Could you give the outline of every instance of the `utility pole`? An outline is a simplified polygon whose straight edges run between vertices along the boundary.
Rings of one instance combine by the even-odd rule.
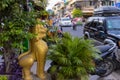
[[[64,0],[64,15],[66,11],[66,0]]]

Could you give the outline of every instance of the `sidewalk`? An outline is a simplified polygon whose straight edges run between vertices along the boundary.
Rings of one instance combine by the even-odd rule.
[[[89,80],[120,80],[120,70],[118,70],[114,72],[113,73],[106,77],[100,77],[96,75],[90,75]],[[51,61],[49,60],[47,60],[46,63],[45,67],[45,71],[47,71],[47,70],[50,66]],[[31,71],[35,74],[36,74],[36,61],[31,69]]]

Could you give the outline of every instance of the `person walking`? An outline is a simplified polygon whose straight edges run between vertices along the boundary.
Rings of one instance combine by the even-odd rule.
[[[62,25],[61,27],[60,25],[60,30],[63,31]]]

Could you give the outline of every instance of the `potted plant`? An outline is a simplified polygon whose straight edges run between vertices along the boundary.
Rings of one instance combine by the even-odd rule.
[[[63,38],[59,41],[57,41],[57,43],[53,45],[49,46],[49,50],[50,54],[48,55],[48,59],[52,60],[51,66],[48,70],[49,74],[50,73],[53,80],[68,80],[72,79],[77,80],[87,80],[88,78],[88,73],[89,71],[93,71],[94,69],[94,64],[92,59],[95,57],[97,57],[99,56],[95,53],[98,51],[93,45],[91,40],[84,40],[83,38],[73,37],[68,33],[64,33]]]

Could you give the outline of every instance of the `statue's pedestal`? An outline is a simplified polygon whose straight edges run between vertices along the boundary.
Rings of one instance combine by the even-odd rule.
[[[50,74],[46,73],[46,80],[52,80]],[[34,74],[32,75],[33,79],[34,80],[42,80],[40,79]]]

